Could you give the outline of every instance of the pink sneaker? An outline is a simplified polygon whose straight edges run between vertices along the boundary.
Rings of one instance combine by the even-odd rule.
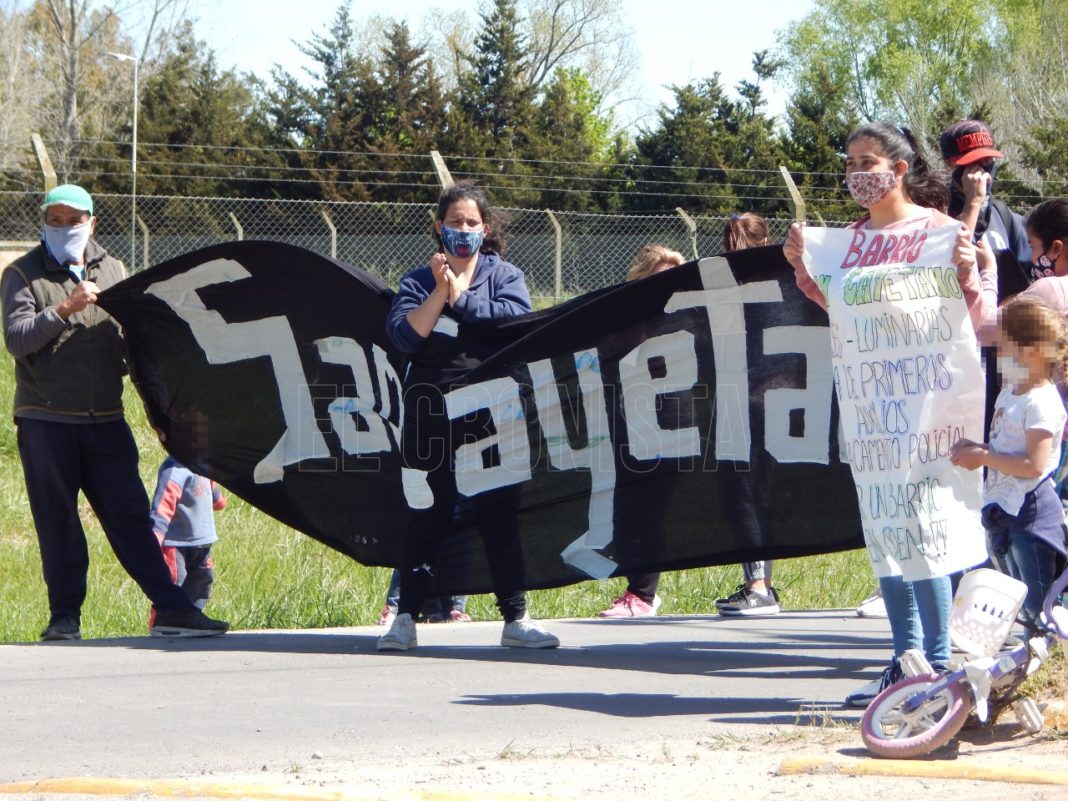
[[[660,596],[655,596],[652,605],[646,602],[638,596],[628,591],[622,596],[614,599],[610,608],[599,613],[597,617],[614,619],[623,618],[634,618],[653,617],[657,615],[657,611],[661,604]]]
[[[384,627],[390,627],[396,617],[397,609],[394,607],[387,605],[380,611],[380,616],[378,621],[378,625]]]

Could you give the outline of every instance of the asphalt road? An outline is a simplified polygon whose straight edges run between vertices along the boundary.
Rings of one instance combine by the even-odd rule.
[[[859,619],[850,611],[787,612],[772,618],[667,617],[632,621],[563,620],[549,622],[564,644],[553,652],[499,648],[500,622],[419,626],[420,648],[404,654],[379,654],[374,649],[378,628],[301,631],[241,631],[210,639],[169,640],[140,638],[0,646],[0,780],[7,782],[77,776],[155,777],[280,772],[313,759],[372,760],[407,750],[417,752],[457,743],[477,752],[584,746],[620,741],[746,733],[776,725],[819,724],[827,717],[855,721],[860,713],[842,709],[839,702],[851,689],[875,676],[890,654],[887,621]]]

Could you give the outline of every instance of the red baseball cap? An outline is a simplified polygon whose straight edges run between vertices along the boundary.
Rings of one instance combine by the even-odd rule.
[[[957,166],[966,166],[986,158],[1002,158],[1003,154],[994,147],[994,139],[991,129],[983,122],[976,120],[962,120],[952,125],[943,132],[940,138],[940,145],[943,159]]]

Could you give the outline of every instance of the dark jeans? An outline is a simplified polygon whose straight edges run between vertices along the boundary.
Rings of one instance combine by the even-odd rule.
[[[998,569],[1029,586],[1023,609],[1032,620],[1040,614],[1045,595],[1062,568],[1064,561],[1065,527],[1064,508],[1051,480],[1046,479],[1026,495],[1017,515],[1009,515],[996,505],[989,505],[983,508],[983,523],[987,530],[989,552]]]
[[[453,470],[453,449],[455,444],[480,440],[486,432],[485,424],[476,420],[458,419],[448,423],[444,398],[436,388],[424,385],[406,390],[404,427],[402,435],[402,449],[405,467],[425,478],[432,503],[426,508],[411,508],[401,556],[401,591],[397,612],[417,617],[429,597],[436,594],[435,583],[443,563],[447,564],[449,555],[440,553],[441,545],[454,530],[460,498]],[[523,617],[526,611],[524,560],[516,517],[520,489],[517,484],[486,491],[463,501],[463,508],[474,516],[483,544],[498,607],[507,622]]]
[[[429,597],[425,602],[422,611],[423,617],[444,614],[454,609],[465,613],[467,601],[467,595],[460,595],[454,596],[444,595]],[[391,573],[390,583],[387,590],[386,605],[396,610],[399,606],[400,590],[401,582],[399,569],[394,569]]]
[[[1064,557],[1050,545],[1026,531],[1008,529],[1008,550],[993,557],[998,569],[1027,585],[1027,594],[1024,601],[1023,610],[1027,618],[1033,621],[1037,619],[1041,613],[1045,597],[1053,583],[1064,567]]]
[[[160,611],[175,611],[190,606],[187,596],[171,579],[152,528],[149,500],[137,470],[138,454],[132,435],[124,420],[95,424],[73,424],[17,419],[17,438],[31,510],[38,538],[51,615],[78,618],[85,599],[89,559],[87,543],[78,513],[78,491],[83,491],[121,565]]]

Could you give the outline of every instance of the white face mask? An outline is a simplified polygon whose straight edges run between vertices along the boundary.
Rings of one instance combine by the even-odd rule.
[[[64,265],[82,262],[87,244],[92,232],[92,217],[85,222],[75,226],[52,226],[45,224],[43,228],[43,238],[48,251],[59,264]]]
[[[1006,382],[1014,385],[1026,382],[1030,377],[1030,372],[1028,368],[1020,363],[1013,355],[999,355],[997,359],[997,365],[998,371]]]

